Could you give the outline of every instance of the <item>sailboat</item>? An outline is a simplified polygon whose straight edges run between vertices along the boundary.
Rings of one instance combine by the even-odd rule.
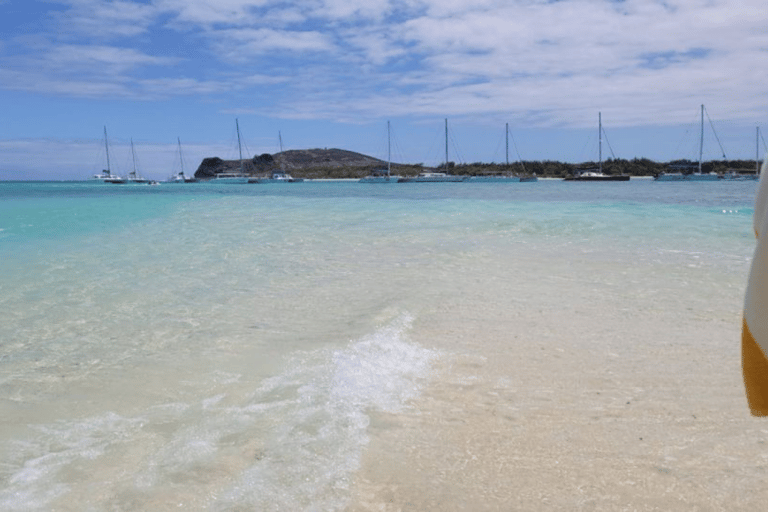
[[[139,175],[137,171],[135,150],[133,141],[131,138],[131,150],[133,165],[132,171],[128,174],[127,178],[121,183],[128,184],[150,184],[151,180],[145,178]]]
[[[242,150],[240,133],[238,120],[236,118],[236,127],[237,133],[239,154],[240,170],[239,172],[229,172],[219,173],[214,176],[213,179],[208,180],[209,183],[224,184],[247,184],[249,180],[249,176],[245,173],[242,155]]]
[[[759,179],[760,169],[759,146],[759,142],[761,137],[759,125],[756,129],[756,142],[755,165],[754,171],[750,169],[729,169],[728,172],[723,175],[722,178],[728,180],[737,180],[742,181]]]
[[[185,176],[183,166],[183,159],[180,138],[177,137],[179,153],[180,163],[180,172],[170,177],[168,181],[170,183],[194,183],[199,182],[197,178]]]
[[[109,150],[107,133],[106,126],[104,128],[104,139],[106,152],[107,168],[100,173],[94,175],[91,179],[97,180],[101,182],[108,183],[119,184],[124,182],[123,178],[119,176],[111,174],[109,155]]]
[[[400,177],[391,175],[391,148],[390,125],[390,121],[387,121],[388,147],[388,154],[387,169],[375,170],[371,175],[364,177],[359,180],[360,183],[397,183]]]
[[[629,181],[630,177],[629,175],[608,175],[602,172],[602,138],[603,132],[601,120],[601,114],[599,111],[599,158],[598,169],[586,170],[580,171],[578,174],[564,178],[564,181]]]
[[[250,178],[247,182],[251,184],[290,183],[304,182],[304,178],[295,178],[281,169],[276,169],[271,172],[270,177],[262,178]],[[281,133],[278,131],[279,145],[281,154],[283,151],[283,147]]]
[[[468,176],[456,175],[452,175],[445,172],[424,172],[415,177],[403,177],[398,179],[398,182],[462,182],[467,180]],[[448,121],[446,117],[445,122],[445,168],[448,169]]]
[[[496,175],[478,175],[469,177],[467,181],[474,182],[490,182],[494,183],[507,182],[535,182],[539,179],[534,175],[527,175],[522,177],[514,175],[506,175],[498,174]],[[505,128],[506,152],[506,167],[509,168],[509,123],[506,123]],[[524,166],[520,160],[521,167],[522,165],[525,172]]]
[[[704,174],[702,170],[703,142],[704,136],[704,106],[702,103],[701,108],[701,125],[700,132],[699,155],[698,165],[697,169],[692,172],[685,172],[683,170],[691,166],[681,165],[671,165],[670,168],[677,169],[681,169],[680,171],[666,172],[662,172],[655,176],[655,180],[660,181],[714,181],[720,178],[717,174],[709,172]]]

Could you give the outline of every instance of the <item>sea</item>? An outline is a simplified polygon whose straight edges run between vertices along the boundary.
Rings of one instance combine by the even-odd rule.
[[[537,467],[556,480],[555,465],[568,462],[542,446],[578,446],[581,431],[564,428],[545,441],[535,422],[581,417],[567,402],[587,404],[592,415],[646,396],[648,408],[664,403],[670,412],[695,398],[674,383],[692,368],[681,362],[697,345],[683,333],[686,326],[712,350],[704,371],[688,380],[727,382],[726,405],[748,417],[738,370],[741,307],[754,244],[752,218],[756,181],[664,182],[633,178],[630,182],[440,183],[364,184],[346,180],[261,185],[177,184],[120,186],[91,182],[0,182],[0,511],[272,510],[276,511],[596,509],[644,504],[620,492],[593,503],[565,479],[554,495],[531,495]],[[665,459],[652,476],[689,482],[680,463]],[[669,367],[669,356],[679,359],[656,388],[637,385],[644,375]],[[737,486],[709,495],[704,505],[727,508],[728,498],[746,490]],[[718,416],[710,400],[699,414],[712,413],[707,432],[716,437],[729,420]],[[612,468],[603,468],[600,481],[629,486]],[[747,479],[722,470],[708,485]],[[580,451],[571,462],[574,469],[592,458]],[[517,478],[502,481],[497,477],[517,467]],[[733,356],[722,372],[722,353]],[[610,403],[594,402],[614,393]]]

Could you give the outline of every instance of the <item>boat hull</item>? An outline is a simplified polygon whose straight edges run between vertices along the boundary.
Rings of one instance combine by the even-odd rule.
[[[393,183],[397,183],[400,177],[394,176],[369,176],[360,179],[359,183],[384,184]]]
[[[655,181],[715,181],[721,178],[718,174],[700,174],[662,173],[655,177]]]
[[[218,176],[207,181],[207,183],[214,184],[247,184],[249,181],[249,177],[245,176],[226,176],[222,177]]]
[[[609,176],[577,176],[564,178],[564,181],[591,181],[589,182],[598,181],[629,181],[631,176],[625,175],[611,175]]]
[[[495,183],[514,182],[520,182],[522,178],[515,176],[472,176],[466,181],[471,182]]]
[[[402,178],[398,179],[398,183],[423,183],[446,182],[462,182],[467,181],[468,176],[443,176],[437,177],[434,176],[430,177],[424,177]]]
[[[269,184],[292,183],[297,183],[302,182],[305,180],[302,178],[276,179],[270,178],[252,178],[247,181],[247,183],[252,184]]]

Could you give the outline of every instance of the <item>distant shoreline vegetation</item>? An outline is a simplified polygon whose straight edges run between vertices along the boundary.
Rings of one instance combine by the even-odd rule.
[[[291,150],[273,155],[267,154],[258,155],[248,160],[225,160],[215,157],[203,159],[194,176],[201,179],[209,179],[221,173],[242,172],[250,177],[266,176],[276,171],[286,172],[297,178],[314,179],[350,179],[361,178],[387,169],[387,162],[358,153],[337,149],[313,149],[309,150]],[[563,178],[598,168],[598,162],[584,162],[576,164],[545,160],[541,161],[526,161],[507,164],[489,163],[476,163],[458,164],[451,162],[434,167],[427,167],[422,164],[391,163],[391,174],[402,176],[415,176],[422,172],[447,172],[451,174],[474,176],[489,175],[517,175],[521,176],[534,175],[540,177]],[[667,162],[655,162],[647,158],[609,159],[602,162],[602,172],[608,175],[623,175],[652,177],[671,170],[698,169],[698,162],[687,160],[678,160]],[[702,162],[702,172],[725,173],[730,171],[755,172],[755,160],[718,160]]]

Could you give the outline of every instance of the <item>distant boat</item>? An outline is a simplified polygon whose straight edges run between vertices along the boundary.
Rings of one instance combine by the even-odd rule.
[[[253,184],[265,184],[288,183],[294,183],[303,182],[304,178],[295,178],[281,169],[272,171],[269,177],[262,178],[252,177],[248,179],[248,183]],[[280,153],[282,153],[283,149],[281,133],[278,131],[279,139]]]
[[[240,170],[239,172],[216,173],[212,179],[207,180],[208,183],[223,184],[248,184],[250,176],[245,173],[242,155],[242,150],[240,133],[238,120],[236,118],[236,127],[237,133],[239,154]]]
[[[180,140],[177,136],[179,154],[180,164],[180,171],[169,178],[168,183],[175,183],[179,184],[192,183],[197,183],[198,179],[194,177],[188,177],[184,174],[183,161],[182,150]]]
[[[133,142],[131,138],[131,151],[133,164],[133,168],[124,181],[120,182],[120,184],[136,185],[141,184],[150,184],[151,180],[145,178],[139,175],[137,171],[135,150]]]
[[[388,148],[388,160],[386,169],[378,170],[373,171],[369,176],[364,177],[359,180],[360,183],[397,183],[401,177],[391,175],[391,147],[390,126],[390,122],[387,120]]]
[[[603,132],[601,120],[601,114],[599,111],[599,160],[598,169],[592,169],[579,171],[578,174],[564,178],[564,181],[630,181],[630,175],[608,175],[602,172],[602,136]]]
[[[94,175],[94,176],[91,178],[100,182],[118,184],[124,181],[122,177],[115,175],[111,174],[109,155],[109,150],[107,133],[106,126],[104,128],[104,139],[106,152],[107,168],[100,173]]]
[[[750,180],[755,180],[759,179],[760,169],[759,147],[760,135],[759,125],[756,129],[756,138],[755,169],[729,169],[728,172],[723,175],[722,178],[728,180],[739,180],[743,181]]]
[[[398,179],[398,182],[463,182],[467,180],[469,176],[452,175],[442,172],[424,172],[415,177],[402,177]]]
[[[403,177],[398,179],[398,182],[420,183],[429,182],[465,182],[470,176],[460,175],[453,175],[446,172],[424,172],[415,177]],[[448,170],[448,121],[446,117],[445,122],[445,169]]]
[[[721,178],[715,173],[702,173],[702,166],[703,146],[704,134],[704,106],[702,103],[701,108],[701,121],[698,166],[679,164],[670,166],[673,172],[662,172],[655,176],[655,180],[660,181],[714,181]],[[693,169],[689,172],[686,172],[687,169]]]
[[[270,177],[266,178],[249,178],[247,183],[254,184],[286,183],[293,183],[302,182],[305,180],[302,178],[295,178],[281,170],[277,170],[272,172]]]
[[[498,175],[482,175],[470,176],[467,181],[472,182],[485,182],[492,183],[515,182],[535,182],[539,179],[534,175],[526,175],[522,176],[497,174]],[[505,127],[506,147],[506,165],[509,169],[509,123],[506,123]],[[524,172],[526,171],[521,160],[520,162]]]

